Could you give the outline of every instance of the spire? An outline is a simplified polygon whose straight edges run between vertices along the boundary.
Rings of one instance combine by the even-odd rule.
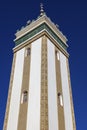
[[[41,10],[40,11],[40,16],[43,16],[44,14],[43,4],[41,2],[40,6]]]

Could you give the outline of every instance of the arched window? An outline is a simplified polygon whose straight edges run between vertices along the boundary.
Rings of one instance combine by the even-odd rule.
[[[57,59],[59,60],[60,59],[59,54],[59,52],[57,52]]]
[[[56,50],[56,54],[57,60],[60,60],[59,52]]]
[[[28,99],[28,92],[26,91],[24,91],[22,95],[22,98],[21,103],[26,103]]]
[[[27,48],[27,56],[30,55],[31,51],[31,49],[29,48]]]
[[[63,106],[63,101],[62,94],[60,93],[58,93],[58,99],[59,105]]]
[[[31,51],[30,47],[29,49],[28,47],[25,52],[25,57],[30,55]]]
[[[28,94],[28,92],[26,91],[24,91],[23,96],[23,103],[26,102],[27,102]]]

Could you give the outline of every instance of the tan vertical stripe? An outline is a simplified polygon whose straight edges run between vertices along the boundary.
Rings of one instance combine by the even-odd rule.
[[[59,130],[65,130],[65,124],[64,111],[64,107],[62,106],[61,105],[59,101],[58,94],[60,93],[63,99],[62,89],[61,78],[60,66],[60,62],[58,58],[57,57],[57,52],[59,55],[59,52],[57,48],[55,50],[55,54],[56,68],[56,76],[57,90],[57,99],[58,113],[58,118]]]
[[[42,42],[41,57],[41,106],[40,110],[41,108],[40,113],[40,130],[48,130],[49,129],[48,126],[48,81],[47,76],[48,72],[47,67],[47,40],[46,36],[43,36],[42,38]]]
[[[11,73],[10,80],[9,90],[8,94],[8,98],[7,103],[5,116],[4,123],[3,130],[7,130],[7,126],[9,113],[10,106],[11,96],[13,83],[14,72],[15,68],[16,54],[17,53],[14,53],[13,60]]]
[[[67,68],[68,74],[68,80],[69,86],[70,98],[71,107],[72,115],[72,119],[73,123],[72,121],[73,125],[73,130],[76,130],[75,118],[74,114],[73,101],[72,95],[71,84],[70,75],[69,66],[68,59],[66,59]]]
[[[23,75],[22,84],[21,94],[20,103],[19,115],[18,120],[18,126],[17,130],[26,130],[27,115],[28,103],[28,101],[23,103],[24,102],[21,102],[24,90],[25,91],[27,91],[29,96],[29,82],[30,69],[30,65],[31,55],[27,55],[29,56],[25,56],[24,61]],[[26,54],[26,49],[29,48],[31,48],[31,45],[30,45],[25,48],[25,52]],[[27,98],[28,100],[28,97]]]

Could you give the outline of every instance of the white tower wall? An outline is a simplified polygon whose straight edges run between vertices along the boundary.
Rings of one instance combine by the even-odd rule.
[[[30,73],[30,77],[29,81],[30,79],[29,90],[29,95],[28,106],[27,121],[27,130],[40,130],[40,99],[41,83],[41,38],[32,43],[31,52],[31,58]]]
[[[58,127],[58,115],[57,112],[58,114],[57,105],[57,98],[56,83],[56,70],[55,66],[56,68],[55,63],[55,47],[53,43],[48,39],[47,41],[48,51],[48,113],[49,117],[48,115],[49,119],[49,130],[59,130]]]
[[[24,56],[24,48],[22,49],[21,50],[17,52],[16,57],[14,74],[13,81],[12,91],[11,95],[11,99],[9,111],[8,122],[7,126],[7,130],[17,130],[18,120],[19,110],[20,102],[21,90],[22,82],[23,70]]]
[[[64,54],[60,52],[60,61],[61,75],[62,84],[63,96],[64,108],[65,122],[65,126],[66,130],[73,130],[73,125],[72,122],[73,124],[72,117],[71,107],[70,100],[70,96],[69,87],[68,76],[67,63],[66,58]]]

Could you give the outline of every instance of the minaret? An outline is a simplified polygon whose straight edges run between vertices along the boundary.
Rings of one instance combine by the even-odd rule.
[[[21,30],[16,32],[16,37],[14,41],[15,42],[15,46],[13,49],[13,61],[10,82],[8,96],[6,111],[3,130],[76,130],[75,123],[74,113],[70,79],[69,65],[68,62],[69,55],[67,51],[67,38],[60,31],[57,25],[54,24],[47,16],[44,11],[43,6],[41,3],[41,8],[40,15],[37,19],[32,21],[28,21],[26,27],[22,28]]]

